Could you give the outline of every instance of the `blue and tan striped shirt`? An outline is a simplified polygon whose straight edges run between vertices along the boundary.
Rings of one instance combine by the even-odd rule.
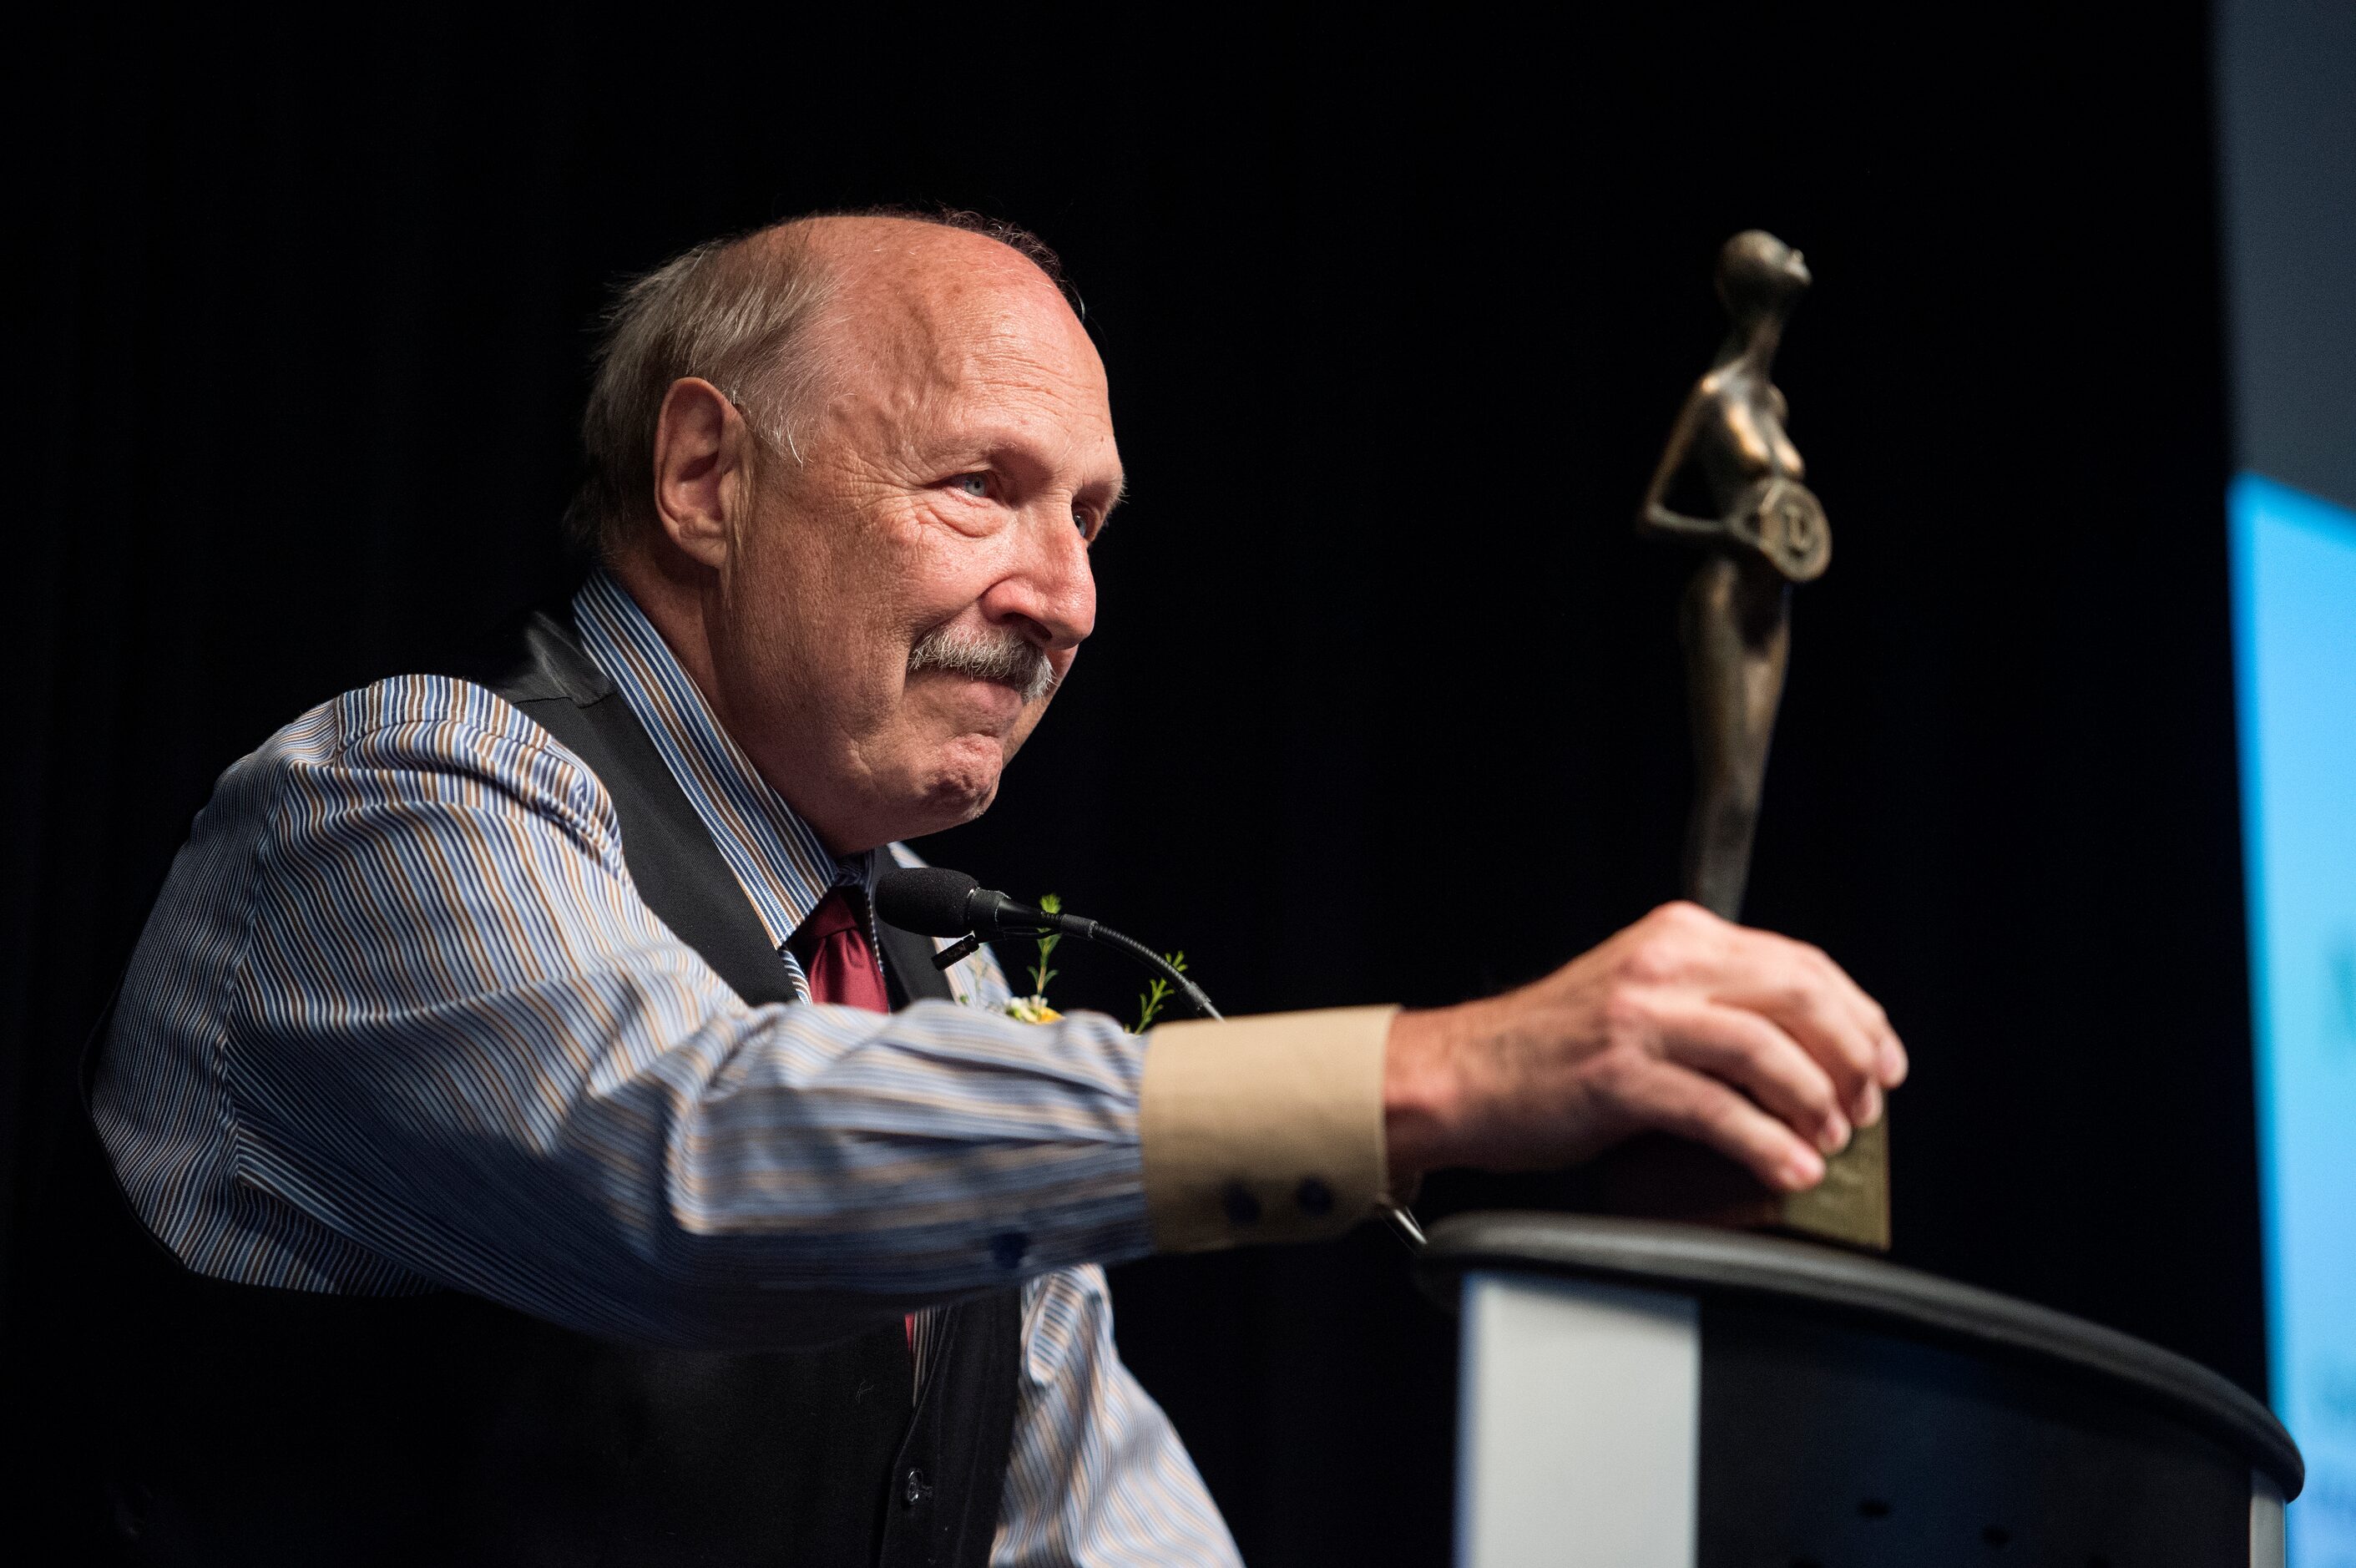
[[[482,687],[442,677],[400,677],[348,693],[305,714],[225,773],[177,862],[127,974],[93,1106],[101,1133],[142,1219],[191,1269],[239,1283],[375,1295],[459,1289],[583,1331],[709,1348],[745,1348],[819,1338],[959,1293],[1023,1281],[1024,1351],[1017,1421],[993,1563],[1222,1563],[1236,1557],[1229,1535],[1166,1419],[1117,1359],[1102,1265],[1150,1249],[1138,1127],[1144,1043],[1097,1015],[1032,1027],[999,1015],[1007,986],[985,952],[950,972],[961,1003],[924,1003],[891,1016],[826,1005],[746,1005],[634,892],[612,805],[596,776],[530,720]],[[647,729],[766,926],[798,995],[808,988],[784,941],[834,883],[872,875],[871,857],[841,863],[752,768],[634,601],[601,574],[573,601],[581,639]]]

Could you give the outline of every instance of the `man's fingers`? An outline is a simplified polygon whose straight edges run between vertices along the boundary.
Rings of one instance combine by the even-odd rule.
[[[1761,1013],[1792,1034],[1840,1080],[1845,1105],[1859,1121],[1879,1115],[1881,1090],[1897,1087],[1909,1070],[1905,1049],[1880,1006],[1819,949],[1776,934],[1733,924],[1687,902],[1665,905],[1622,934],[1617,948],[1632,977],[1642,983],[1694,987],[1711,998]]]
[[[1625,1083],[1623,1110],[1643,1124],[1705,1144],[1750,1168],[1764,1184],[1784,1190],[1799,1190],[1814,1186],[1826,1174],[1823,1157],[1781,1122],[1725,1084],[1667,1062],[1655,1061]]]
[[[1665,1009],[1658,1017],[1663,1054],[1671,1061],[1735,1086],[1821,1151],[1834,1153],[1847,1144],[1853,1130],[1831,1076],[1789,1034],[1755,1012],[1706,1002]]]
[[[1836,964],[1815,949],[1763,932],[1742,931],[1743,940],[1730,945],[1727,974],[1709,993],[1716,1002],[1762,1015],[1792,1036],[1833,1077],[1847,1112],[1859,1124],[1869,1124],[1880,1116],[1885,1024],[1879,1032],[1858,1003],[1873,1005]]]
[[[1882,1089],[1896,1088],[1904,1079],[1908,1067],[1905,1050],[1884,1009],[1844,969],[1814,949],[1805,950],[1823,961],[1831,976],[1836,993],[1846,1004],[1874,1047],[1873,1077]]]

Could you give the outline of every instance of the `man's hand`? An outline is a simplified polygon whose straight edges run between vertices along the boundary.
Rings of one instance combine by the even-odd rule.
[[[1541,981],[1496,998],[1398,1016],[1389,1034],[1385,1079],[1386,1124],[1393,1191],[1404,1192],[1426,1171],[1460,1165],[1497,1170],[1557,1168],[1586,1159],[1635,1133],[1656,1129],[1702,1143],[1743,1164],[1772,1187],[1797,1191],[1822,1179],[1824,1158],[1880,1116],[1884,1091],[1903,1080],[1908,1059],[1882,1009],[1818,949],[1728,922],[1688,902],[1666,905]]]

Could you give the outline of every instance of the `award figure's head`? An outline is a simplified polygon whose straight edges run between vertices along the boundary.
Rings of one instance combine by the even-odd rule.
[[[1730,316],[1740,326],[1764,320],[1781,320],[1787,317],[1813,279],[1801,253],[1765,231],[1751,230],[1733,235],[1720,251],[1717,280],[1718,293]]]

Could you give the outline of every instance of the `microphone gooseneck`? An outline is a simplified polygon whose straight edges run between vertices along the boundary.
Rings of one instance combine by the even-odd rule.
[[[945,867],[896,867],[875,879],[873,908],[879,920],[922,936],[958,939],[934,957],[935,967],[945,969],[973,952],[984,940],[1062,933],[1119,950],[1169,982],[1205,1019],[1223,1017],[1201,987],[1151,949],[1094,919],[1061,912],[1051,912],[980,886],[971,875]],[[1421,1251],[1426,1238],[1412,1213],[1402,1205],[1386,1200],[1381,1206],[1384,1218],[1411,1251]]]
[[[879,920],[927,937],[964,939],[936,956],[937,966],[944,968],[969,954],[983,940],[1062,933],[1119,950],[1172,983],[1202,1016],[1216,1019],[1223,1016],[1198,985],[1149,948],[1096,920],[1066,913],[1051,912],[1020,901],[1001,892],[982,888],[973,877],[946,867],[896,868],[876,879],[873,906]]]

